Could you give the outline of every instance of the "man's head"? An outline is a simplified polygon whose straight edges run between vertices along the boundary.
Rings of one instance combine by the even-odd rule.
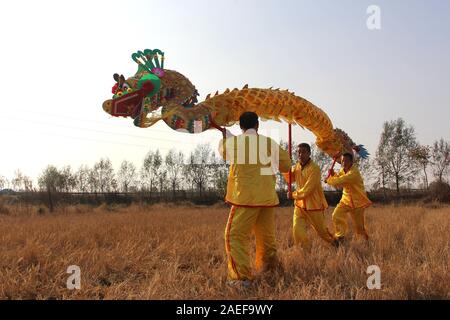
[[[350,169],[353,164],[353,154],[347,152],[342,155],[342,162],[341,162],[344,169],[345,170],[346,170]]]
[[[302,165],[306,164],[309,159],[310,159],[311,153],[311,149],[309,144],[305,143],[300,143],[297,148],[298,156],[299,160]]]
[[[259,126],[258,116],[256,113],[252,112],[245,112],[243,113],[242,113],[239,119],[240,125],[240,127],[244,132],[249,129],[253,129],[257,130]]]

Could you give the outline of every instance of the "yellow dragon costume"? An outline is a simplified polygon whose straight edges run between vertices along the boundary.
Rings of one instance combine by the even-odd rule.
[[[134,119],[134,124],[139,127],[150,127],[161,119],[170,127],[175,130],[191,133],[198,133],[213,128],[220,129],[225,126],[231,126],[238,122],[239,116],[246,111],[252,111],[258,114],[262,119],[279,121],[283,120],[290,124],[296,124],[308,129],[316,136],[316,143],[319,148],[332,157],[338,156],[344,152],[360,151],[360,155],[364,156],[365,150],[353,142],[344,131],[333,127],[332,122],[324,111],[305,99],[287,90],[273,89],[250,88],[246,85],[241,89],[226,90],[220,94],[216,92],[215,96],[207,95],[203,102],[198,103],[197,99],[198,93],[195,87],[185,76],[178,72],[164,68],[164,53],[158,49],[153,50],[147,49],[133,54],[132,58],[138,65],[138,70],[135,75],[127,79],[122,75],[114,74],[114,79],[116,83],[113,88],[113,97],[103,103],[103,108],[108,114],[118,117],[130,117]]]

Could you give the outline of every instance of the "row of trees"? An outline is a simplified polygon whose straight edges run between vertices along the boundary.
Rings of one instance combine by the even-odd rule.
[[[196,190],[202,194],[205,190],[212,189],[223,193],[225,191],[228,168],[227,164],[219,158],[209,144],[200,144],[188,156],[172,148],[164,157],[158,150],[148,152],[140,167],[127,160],[123,161],[116,173],[111,162],[108,158],[102,158],[91,167],[84,165],[80,166],[76,171],[69,166],[65,166],[59,169],[52,165],[47,166],[39,176],[37,188],[33,186],[32,180],[17,169],[14,177],[10,182],[5,178],[0,176],[0,190],[9,186],[17,191],[35,191],[66,192],[97,193],[120,192],[133,192],[140,191],[149,193],[170,191],[174,193],[179,190]]]
[[[188,156],[172,148],[164,157],[158,150],[148,152],[139,167],[125,159],[116,173],[109,158],[101,159],[91,167],[83,165],[74,171],[69,165],[59,169],[51,165],[44,169],[38,179],[38,189],[53,192],[131,192],[140,191],[149,193],[170,191],[175,194],[178,190],[195,190],[201,194],[208,189],[224,195],[226,188],[226,181],[228,166],[212,149],[209,144],[200,144]],[[437,181],[444,182],[449,177],[450,143],[443,139],[437,140],[431,146],[421,145],[417,140],[414,128],[401,119],[385,122],[375,156],[367,160],[358,160],[358,164],[369,189],[393,189],[400,193],[401,189],[419,185],[424,189],[428,189],[430,173]],[[33,185],[32,179],[18,170],[10,181],[0,175],[0,190],[7,187],[17,190],[33,191],[37,189]],[[333,160],[313,145],[312,150],[312,159],[319,164],[324,175]],[[277,187],[282,190],[287,187],[283,178],[278,174]],[[281,146],[287,147],[286,142],[281,142]]]
[[[375,157],[372,162],[373,171],[378,177],[376,182],[378,186],[384,189],[388,188],[393,184],[399,194],[401,186],[405,184],[410,185],[422,181],[421,185],[427,190],[429,186],[429,169],[436,180],[442,183],[446,180],[449,172],[450,156],[450,144],[442,138],[434,142],[432,146],[422,145],[417,140],[414,128],[406,124],[404,120],[400,118],[393,121],[385,122]]]

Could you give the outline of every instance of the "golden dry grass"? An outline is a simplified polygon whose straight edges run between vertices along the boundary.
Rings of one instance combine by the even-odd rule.
[[[450,279],[448,270],[449,262],[450,207],[389,206],[369,208],[366,213],[368,228],[373,241],[369,246],[357,239],[353,240],[344,248],[334,249],[321,242],[311,230],[313,249],[309,255],[292,245],[290,208],[279,208],[277,212],[277,230],[280,258],[284,266],[285,272],[258,277],[254,288],[243,294],[227,287],[223,234],[229,208],[220,206],[208,207],[155,205],[150,207],[133,206],[112,208],[105,206],[94,208],[81,206],[64,208],[53,214],[37,214],[37,208],[24,206],[9,207],[0,205],[0,299],[448,299]],[[367,290],[367,266],[376,264],[381,268],[382,290]],[[81,267],[81,290],[66,289],[67,269],[71,264]],[[326,215],[330,224],[331,208]]]

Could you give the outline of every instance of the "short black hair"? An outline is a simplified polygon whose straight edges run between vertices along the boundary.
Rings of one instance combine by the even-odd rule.
[[[310,154],[311,152],[311,148],[309,144],[305,143],[300,143],[297,148],[298,149],[302,148],[306,149]]]
[[[241,129],[245,130],[255,128],[259,122],[258,121],[258,115],[254,112],[246,112],[242,113],[239,119]]]
[[[347,157],[352,163],[353,161],[353,154],[352,154],[348,152],[347,152],[343,154],[343,157]]]

